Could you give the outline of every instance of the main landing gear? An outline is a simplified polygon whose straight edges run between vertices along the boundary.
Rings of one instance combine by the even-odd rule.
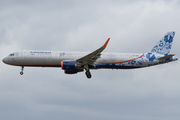
[[[23,75],[24,66],[23,65],[21,69],[22,71],[21,70],[20,75]]]
[[[85,73],[88,79],[89,77],[89,80],[92,76],[89,70],[89,66],[87,65],[85,65],[84,68],[86,71]]]
[[[88,79],[89,77],[89,80],[92,76],[90,72],[91,71],[86,71],[85,73]]]

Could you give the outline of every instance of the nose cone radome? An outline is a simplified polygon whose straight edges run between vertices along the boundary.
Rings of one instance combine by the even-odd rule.
[[[2,60],[6,65],[8,62],[8,58],[7,57]]]

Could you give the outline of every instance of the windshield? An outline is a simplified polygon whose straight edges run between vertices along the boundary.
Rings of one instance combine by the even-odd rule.
[[[11,54],[8,56],[14,56],[16,54]]]

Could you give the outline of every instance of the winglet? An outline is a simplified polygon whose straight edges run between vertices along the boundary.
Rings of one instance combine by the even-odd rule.
[[[104,45],[102,46],[105,47],[106,47],[110,39],[109,37],[108,39]]]

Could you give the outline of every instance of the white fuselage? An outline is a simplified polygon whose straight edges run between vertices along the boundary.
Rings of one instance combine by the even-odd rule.
[[[52,67],[61,67],[61,62],[65,60],[71,61],[75,61],[80,58],[88,54],[88,52],[74,52],[56,51],[19,51],[21,52],[16,52],[12,53],[12,55],[5,58],[3,61],[8,64],[18,66],[27,66]],[[138,58],[144,54],[140,54],[122,53],[102,53],[100,58],[98,59],[97,60],[95,64],[98,63],[96,64],[116,63],[127,62]]]

